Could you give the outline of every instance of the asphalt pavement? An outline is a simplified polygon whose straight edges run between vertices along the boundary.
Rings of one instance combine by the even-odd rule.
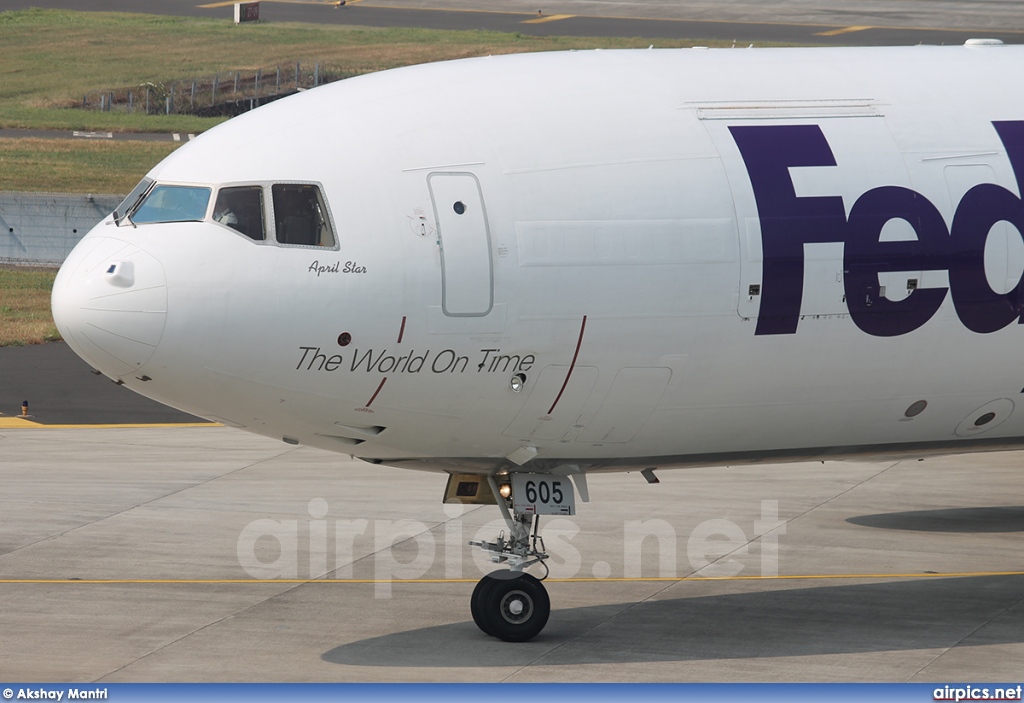
[[[0,129],[0,139],[24,138],[41,139],[73,139],[93,141],[136,141],[159,142],[177,142],[190,141],[196,135],[179,133],[129,133],[61,130],[26,129]]]
[[[975,2],[895,0],[863,0],[839,4],[822,0],[782,0],[757,3],[750,0],[722,0],[718,2],[674,2],[670,0],[650,0],[634,3],[593,0],[502,0],[350,0],[343,6],[336,1],[265,1],[261,3],[261,20],[271,22],[299,22],[381,27],[408,27],[515,32],[527,35],[552,35],[734,41],[738,44],[771,42],[806,45],[873,45],[958,44],[980,35],[1010,43],[1024,42],[1024,3],[979,0]],[[76,0],[0,0],[0,11],[35,7],[98,11],[141,12],[169,15],[226,18],[233,17],[232,3],[171,0],[136,2],[129,0],[91,0],[86,8]]]
[[[155,402],[117,385],[105,377],[98,375],[65,344],[61,342],[19,347],[0,347],[0,420],[20,421],[23,403],[28,400],[30,422],[43,425],[191,423],[205,421]]]

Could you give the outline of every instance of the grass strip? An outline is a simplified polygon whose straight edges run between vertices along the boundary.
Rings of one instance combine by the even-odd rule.
[[[186,116],[156,116],[74,109],[84,95],[103,90],[204,77],[229,71],[281,65],[283,70],[296,62],[329,64],[347,73],[366,73],[400,66],[475,56],[556,50],[604,48],[647,48],[653,41],[639,38],[539,37],[500,32],[354,27],[337,24],[249,23],[235,26],[227,10],[223,19],[38,9],[0,12],[0,32],[4,49],[0,72],[0,127],[63,129],[89,131],[147,131],[200,132],[224,119]],[[657,47],[693,46],[694,40],[654,40]],[[324,12],[334,21],[337,11],[325,5]],[[703,45],[724,44],[697,40]]]
[[[56,273],[54,269],[36,269],[0,266],[0,346],[21,346],[59,340],[60,336],[53,322],[50,310],[50,293]]]
[[[94,193],[127,194],[150,169],[180,145],[173,142],[137,142],[48,139],[0,139],[0,190],[70,193]]]

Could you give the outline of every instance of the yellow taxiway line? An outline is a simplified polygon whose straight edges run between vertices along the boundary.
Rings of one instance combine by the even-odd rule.
[[[132,423],[101,425],[43,425],[27,420],[19,420],[15,418],[0,418],[0,430],[138,430],[164,428],[209,427],[224,427],[219,423]]]
[[[815,36],[822,36],[829,37],[862,31],[875,28],[871,26],[851,26],[847,27],[828,31],[815,33]]]
[[[537,24],[550,22],[573,18],[576,15],[564,14],[556,14],[554,15],[538,17],[533,19],[526,20],[520,23],[527,24]]]
[[[0,579],[0,584],[79,584],[102,585],[185,585],[284,584],[443,584],[476,583],[479,579],[375,579],[42,579]],[[884,574],[813,574],[770,576],[688,577],[628,577],[590,578],[548,578],[549,583],[650,582],[759,581],[808,580],[851,580],[966,578],[1005,576],[1024,576],[1024,571],[991,571],[985,572],[914,573]]]
[[[294,4],[336,6],[339,4],[336,0],[260,0],[265,3]],[[231,0],[198,5],[197,8],[208,9],[213,9],[233,6],[240,0]],[[361,0],[347,0],[350,2],[357,2]]]
[[[0,430],[19,429],[109,429],[168,428],[220,427],[224,425],[220,423],[205,422],[185,423],[118,423],[96,424],[55,424],[49,425],[31,421],[16,416],[12,417],[0,417]]]

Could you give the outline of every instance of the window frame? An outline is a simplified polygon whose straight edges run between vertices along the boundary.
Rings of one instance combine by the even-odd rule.
[[[276,180],[266,184],[272,226],[268,231],[268,238],[272,228],[273,236],[273,242],[277,246],[293,249],[304,249],[312,251],[340,251],[339,231],[323,184],[316,181],[294,180]],[[292,244],[281,242],[278,238],[276,212],[273,193],[274,186],[311,186],[317,189],[319,202],[325,212],[326,222],[330,226],[334,244],[329,247],[320,245],[302,244]]]
[[[125,198],[114,210],[111,214],[115,225],[119,227],[130,224],[134,225],[130,218],[130,214],[134,212],[141,204],[156,185],[156,181],[146,176],[139,182]]]

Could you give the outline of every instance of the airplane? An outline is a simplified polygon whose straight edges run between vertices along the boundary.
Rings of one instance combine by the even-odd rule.
[[[129,389],[189,413],[284,441],[351,455],[368,463],[448,473],[445,501],[497,504],[508,528],[495,541],[478,543],[502,568],[480,580],[471,597],[472,618],[483,632],[506,641],[526,641],[541,632],[551,612],[546,588],[527,568],[546,568],[540,515],[572,515],[595,472],[640,471],[653,483],[656,468],[869,457],[914,457],[1024,447],[1024,413],[1013,413],[1024,387],[1024,203],[1024,94],[1016,83],[1024,67],[1024,47],[980,39],[943,47],[598,50],[495,56],[395,69],[316,88],[237,117],[184,145],[155,167],[114,212],[83,238],[61,268],[52,293],[53,316],[66,342],[96,370]]]

